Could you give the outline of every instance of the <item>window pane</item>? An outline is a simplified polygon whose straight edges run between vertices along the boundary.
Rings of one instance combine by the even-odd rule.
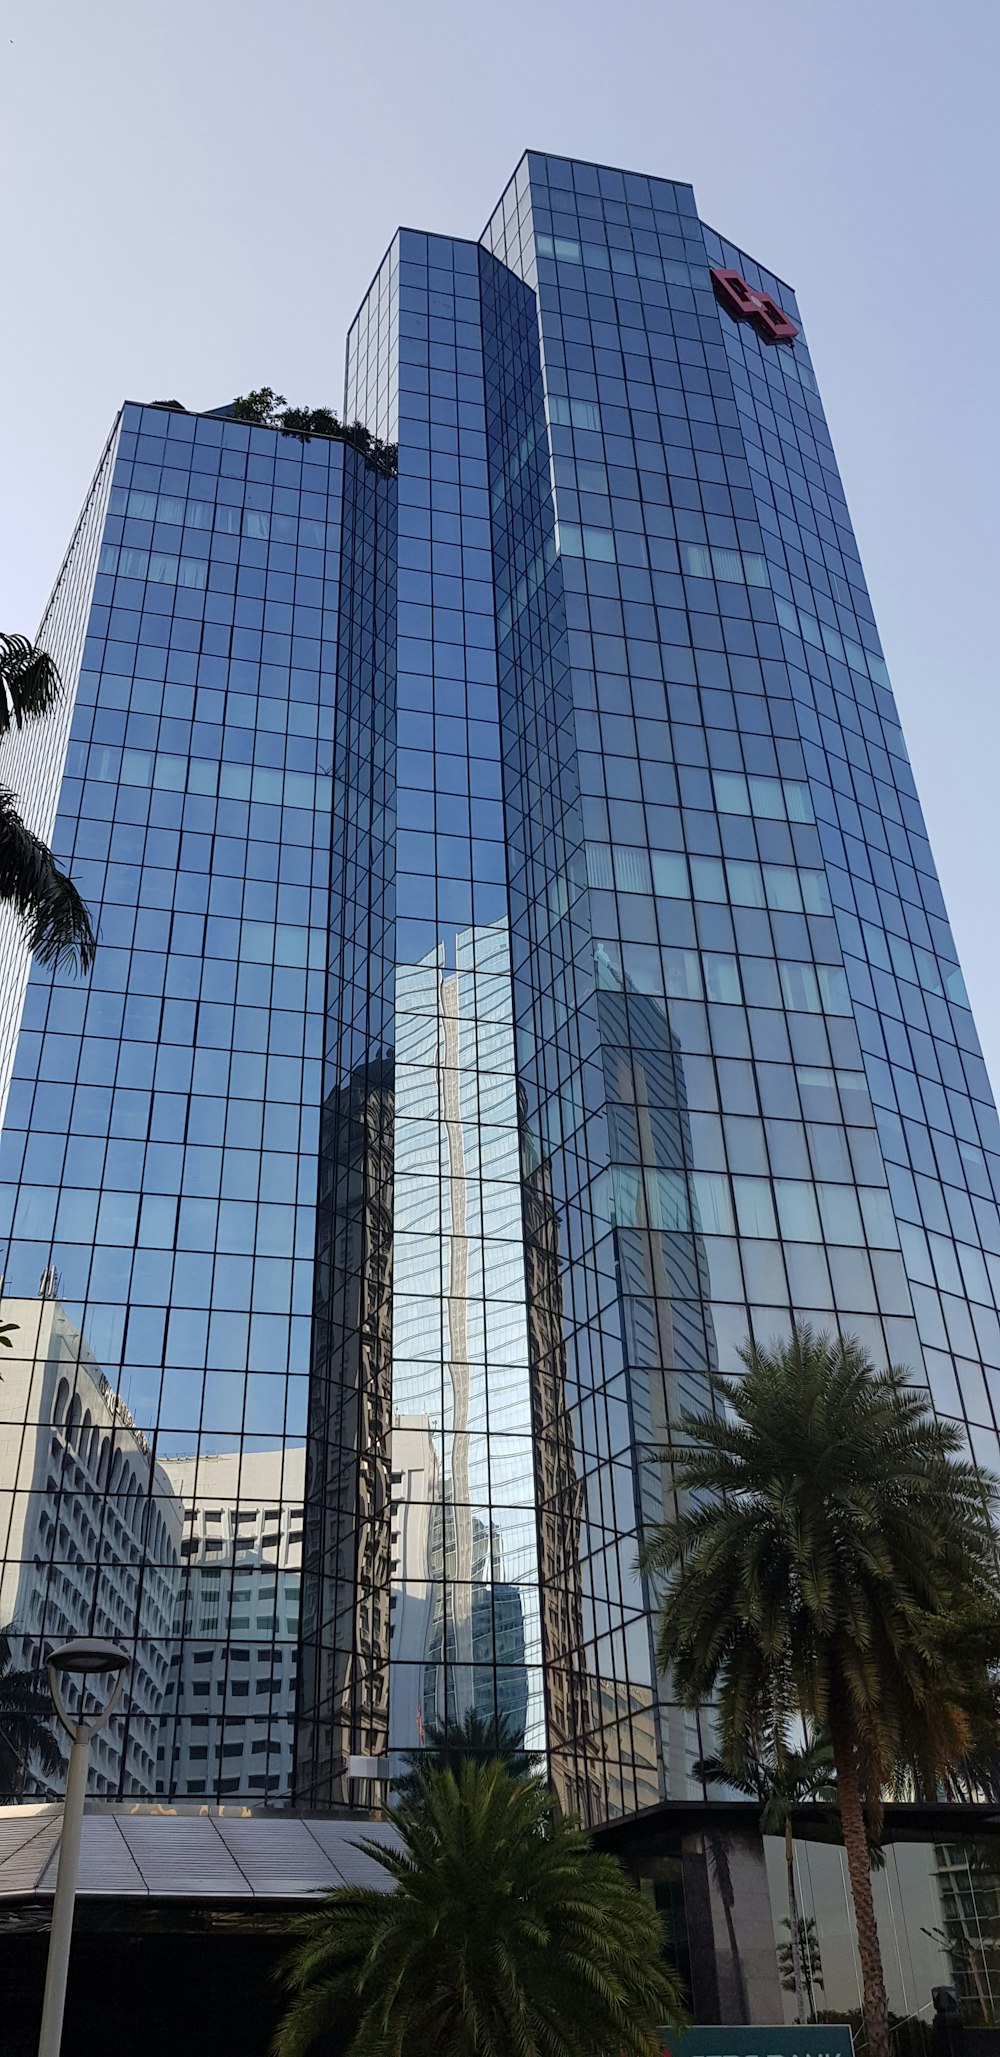
[[[667,897],[688,898],[690,893],[686,860],[680,853],[651,851],[653,887],[657,894]]]
[[[614,881],[610,847],[606,845],[587,842],[586,849],[587,877],[589,886],[601,889],[612,889]]]
[[[821,1242],[822,1238],[815,1191],[811,1184],[804,1181],[775,1180],[775,1193],[782,1236],[791,1241]]]
[[[820,1183],[817,1190],[825,1237],[828,1242],[860,1245],[865,1241],[857,1198],[853,1187]]]
[[[710,953],[704,953],[702,961],[708,999],[727,1004],[741,1005],[742,995],[738,966],[735,956]]]
[[[737,905],[760,907],[765,905],[764,885],[760,865],[749,861],[727,860],[726,869],[731,899]]]
[[[746,779],[742,774],[713,772],[713,782],[717,807],[722,812],[741,814],[750,814],[750,799]]]
[[[697,999],[702,997],[701,977],[697,952],[666,947],[661,953],[666,994],[670,997]]]
[[[619,891],[649,893],[651,886],[649,858],[645,850],[637,847],[615,846],[613,856],[615,885]]]
[[[785,1005],[791,1011],[820,1012],[820,999],[815,968],[809,964],[780,962],[779,971]]]
[[[802,911],[802,896],[798,874],[793,868],[786,866],[764,866],[764,883],[769,907],[781,911]]]
[[[728,1179],[722,1173],[696,1172],[692,1179],[698,1226],[704,1234],[732,1234],[734,1227],[732,1204]]]
[[[716,858],[692,856],[690,860],[693,892],[696,899],[724,903],[727,897],[722,861]]]
[[[738,1177],[733,1179],[733,1186],[739,1231],[742,1236],[774,1239],[778,1236],[769,1181],[763,1179]]]
[[[810,913],[829,916],[832,912],[832,904],[825,874],[817,871],[806,870],[799,873],[799,877],[805,910]]]

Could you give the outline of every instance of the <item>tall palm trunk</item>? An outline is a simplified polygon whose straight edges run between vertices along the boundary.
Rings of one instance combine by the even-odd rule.
[[[796,2023],[801,2024],[805,2021],[803,1992],[802,1965],[802,1949],[808,1942],[800,1933],[800,1929],[794,1869],[794,1844],[791,1818],[789,1814],[785,1824],[785,1848],[790,1930],[791,1939]]]
[[[830,1735],[836,1771],[838,1803],[853,1900],[862,1973],[864,2006],[868,2057],[890,2057],[888,2006],[872,1890],[867,1838],[854,1752],[849,1733],[837,1723],[830,1721]]]

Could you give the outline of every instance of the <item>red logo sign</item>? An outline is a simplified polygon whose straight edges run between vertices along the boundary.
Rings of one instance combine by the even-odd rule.
[[[716,296],[721,303],[734,318],[750,320],[765,339],[774,342],[793,340],[798,333],[797,327],[768,295],[751,288],[737,271],[713,267],[711,274]]]

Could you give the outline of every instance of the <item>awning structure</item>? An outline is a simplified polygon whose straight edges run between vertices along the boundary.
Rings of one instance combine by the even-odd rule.
[[[184,1898],[190,1900],[304,1899],[347,1884],[390,1890],[391,1878],[358,1845],[365,1840],[396,1847],[400,1839],[389,1824],[377,1821],[231,1812],[180,1813],[127,1806],[103,1808],[85,1816],[78,1894],[116,1900]],[[0,1808],[0,1903],[54,1894],[62,1809],[55,1803]]]

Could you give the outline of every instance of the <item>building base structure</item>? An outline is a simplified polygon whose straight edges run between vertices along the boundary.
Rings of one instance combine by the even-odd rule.
[[[225,1809],[211,1814],[132,1807],[88,1814],[67,2013],[74,2057],[141,2040],[152,2057],[196,2036],[223,2057],[266,2057],[281,2009],[280,1968],[289,1948],[288,1921],[338,1884],[389,1885],[385,1875],[357,1847],[358,1840],[392,1836],[378,1820]],[[672,1803],[596,1833],[597,1846],[616,1853],[665,1915],[672,1957],[686,1980],[694,2022],[777,2027],[793,2023],[783,1842],[761,1838],[754,1808],[732,1802],[712,1811]],[[1000,1947],[1000,1837],[982,1832],[972,1809],[889,1810],[884,1868],[876,1875],[875,1894],[894,2038],[910,2057],[932,2057],[933,1989],[951,1985],[962,2009],[968,2057],[995,2057]],[[29,2057],[37,2042],[55,1867],[58,1810],[46,1806],[0,1810],[0,1998],[5,2026],[4,2057]],[[805,1812],[796,1825],[796,1859],[807,1942],[806,2025],[837,2021],[861,2027],[861,1986],[843,1852],[831,1827],[820,1837]]]

